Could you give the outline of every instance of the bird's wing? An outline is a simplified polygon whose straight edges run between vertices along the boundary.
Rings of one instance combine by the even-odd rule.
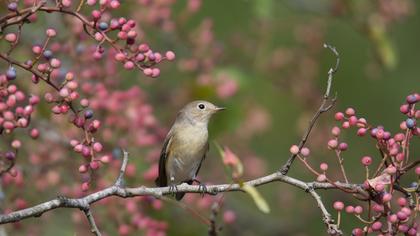
[[[207,141],[204,151],[203,156],[200,161],[200,163],[195,174],[195,178],[197,176],[203,162],[206,157],[207,154],[209,150],[209,144]]]
[[[165,139],[164,144],[161,151],[159,162],[159,174],[155,181],[155,184],[160,187],[168,186],[167,185],[167,181],[166,170],[165,166],[166,166],[167,157],[169,156],[169,147],[171,144],[172,139],[173,135],[171,131],[170,130],[166,138]]]

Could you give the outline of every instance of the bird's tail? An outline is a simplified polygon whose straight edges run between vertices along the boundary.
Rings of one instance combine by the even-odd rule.
[[[175,198],[178,202],[179,201],[184,197],[185,193],[176,193]]]
[[[177,193],[175,194],[175,198],[178,202],[179,201],[184,197],[185,193]],[[191,181],[186,181],[187,184],[192,185],[193,181],[194,180],[189,180]]]

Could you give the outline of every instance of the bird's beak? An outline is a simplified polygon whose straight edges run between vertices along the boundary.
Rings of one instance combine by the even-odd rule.
[[[216,107],[215,110],[217,112],[227,109],[223,107]]]

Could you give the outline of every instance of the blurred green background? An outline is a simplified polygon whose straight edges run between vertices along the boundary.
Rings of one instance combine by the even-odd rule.
[[[397,132],[403,117],[399,112],[399,105],[403,103],[407,94],[420,91],[420,55],[417,48],[420,41],[420,4],[414,1],[362,1],[299,0],[295,1],[259,0],[202,1],[201,8],[193,15],[185,11],[187,1],[177,1],[170,5],[172,22],[176,30],[162,30],[162,25],[139,21],[147,41],[156,49],[173,50],[177,56],[176,62],[163,64],[161,76],[153,81],[137,72],[118,71],[118,76],[125,78],[123,88],[139,84],[148,94],[148,99],[154,107],[154,113],[163,127],[170,127],[177,110],[193,99],[206,99],[229,109],[214,119],[210,126],[211,139],[224,146],[230,147],[244,162],[246,180],[274,172],[288,159],[290,146],[299,142],[307,123],[320,104],[325,87],[328,69],[335,64],[335,58],[331,52],[323,48],[323,43],[328,43],[336,47],[340,55],[341,63],[333,82],[332,93],[337,95],[337,105],[329,112],[320,118],[308,143],[312,154],[310,161],[316,169],[322,161],[330,164],[329,174],[332,179],[341,180],[335,156],[326,148],[330,130],[335,124],[333,113],[349,107],[355,108],[358,115],[364,117],[373,125],[383,125],[392,132]],[[224,208],[236,211],[236,223],[224,225],[221,235],[326,235],[325,227],[315,202],[308,194],[282,183],[272,183],[258,188],[270,206],[272,213],[266,214],[259,212],[250,197],[242,193],[227,193]],[[349,150],[344,153],[345,164],[350,180],[359,183],[363,181],[364,172],[359,159],[365,155],[377,156],[374,142],[368,138],[357,138],[353,129],[344,133],[342,137],[349,145]],[[192,218],[191,214],[172,204],[166,204],[162,210],[151,213],[154,217],[169,222],[168,235],[206,235],[207,226]],[[221,160],[215,146],[211,145],[208,158],[200,174],[202,181],[223,184],[226,180]],[[57,215],[50,223],[42,225],[44,235],[57,235],[57,231],[62,231],[61,235],[74,235],[74,226],[66,223],[71,213],[67,210],[59,210],[51,214]],[[339,199],[348,204],[364,204],[353,200],[351,196],[334,191],[319,191],[328,209],[336,216],[331,203]],[[135,1],[128,1],[121,5],[120,15],[135,15],[138,7],[138,14],[148,11],[147,7],[136,5]],[[297,161],[288,174],[306,181],[313,181],[314,177]],[[224,75],[235,83],[235,92],[226,96],[218,94],[219,82]],[[344,215],[342,219],[342,228],[347,236],[358,223],[354,216]],[[111,224],[102,226],[104,232],[115,232]],[[185,69],[189,64],[199,63],[195,69]],[[28,219],[28,224],[35,224],[40,219]],[[140,163],[135,161],[141,171],[147,168]],[[134,155],[141,154],[142,150],[130,150]],[[419,151],[414,145],[413,156],[418,156]],[[55,18],[47,15],[41,22]],[[202,213],[209,216],[210,211],[206,209]],[[206,76],[212,81],[207,83]],[[134,180],[131,185],[138,185]]]

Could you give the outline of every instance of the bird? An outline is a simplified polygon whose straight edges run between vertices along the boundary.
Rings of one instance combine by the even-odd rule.
[[[176,185],[186,183],[190,185],[194,182],[198,182],[204,194],[205,190],[205,186],[196,178],[199,171],[209,149],[208,136],[208,123],[213,114],[226,109],[217,106],[207,101],[201,100],[197,100],[187,104],[179,111],[175,120],[165,139],[160,155],[158,176],[155,181],[158,187],[170,186],[170,192],[174,192],[176,200],[181,200],[186,193],[176,193]]]

